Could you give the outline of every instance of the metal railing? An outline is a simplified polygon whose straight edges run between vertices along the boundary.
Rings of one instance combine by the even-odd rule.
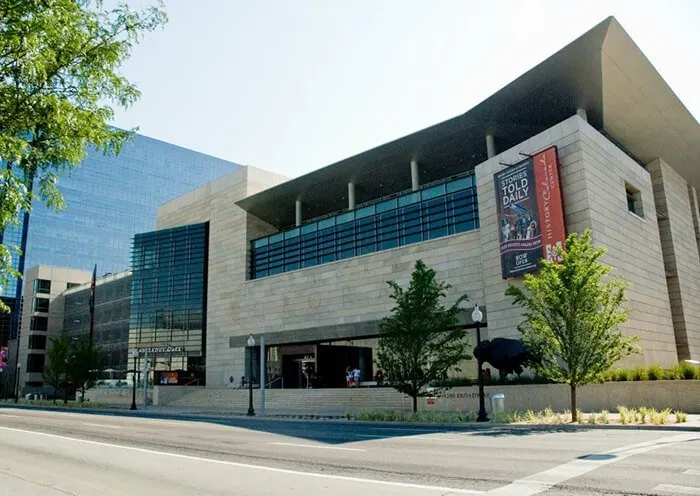
[[[267,383],[265,386],[266,389],[271,389],[272,384],[277,383],[275,382],[280,381],[281,385],[281,389],[284,389],[284,381],[283,377],[279,377]]]

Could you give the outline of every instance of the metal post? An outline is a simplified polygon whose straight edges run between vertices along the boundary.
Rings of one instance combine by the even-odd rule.
[[[18,362],[16,366],[15,383],[14,387],[15,391],[15,403],[17,403],[19,398],[19,379],[21,364],[19,363]],[[19,343],[18,341],[18,345],[19,347]]]
[[[253,387],[252,383],[253,367],[253,347],[248,347],[250,356],[249,361],[249,375],[248,379],[249,385],[249,407],[247,412],[247,416],[254,416],[255,414],[253,404]]]
[[[136,393],[137,371],[137,363],[138,351],[133,349],[132,354],[133,361],[132,390],[132,403],[130,408],[133,412],[133,410],[137,410],[136,401]]]
[[[477,360],[478,364],[478,376],[479,398],[479,410],[477,420],[477,422],[483,422],[488,421],[488,417],[485,408],[484,378],[482,370],[483,362],[479,357]],[[477,348],[481,342],[480,327],[480,322],[476,322],[477,336]]]
[[[266,372],[266,357],[265,340],[263,335],[260,338],[260,408],[259,406],[260,415],[264,416],[265,412],[265,385],[267,381]]]
[[[419,172],[419,166],[418,161],[414,159],[410,161],[411,182],[413,191],[417,191],[420,187]]]
[[[354,182],[349,182],[348,185],[348,209],[350,210],[354,210],[356,205],[355,196],[355,186]]]
[[[144,389],[143,408],[146,409],[147,407],[147,401],[148,379],[148,353],[147,349],[144,353],[144,362],[143,371],[144,385]]]

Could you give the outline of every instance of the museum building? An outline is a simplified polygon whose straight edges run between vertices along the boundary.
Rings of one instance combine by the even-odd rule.
[[[629,285],[630,320],[621,328],[625,334],[638,336],[643,350],[628,363],[671,365],[682,359],[700,359],[700,278],[698,188],[700,184],[700,126],[616,20],[608,18],[572,43],[462,115],[291,180],[260,169],[245,166],[159,207],[156,232],[135,237],[129,348],[162,350],[185,358],[178,363],[202,371],[207,386],[229,386],[245,375],[249,359],[258,371],[258,353],[246,353],[249,336],[265,343],[266,383],[276,387],[331,387],[343,384],[346,367],[361,367],[363,381],[372,381],[379,321],[391,311],[389,279],[406,285],[417,259],[436,269],[439,278],[451,284],[450,299],[467,292],[470,306],[478,303],[485,315],[485,338],[517,337],[522,313],[504,293],[509,283],[516,283],[544,257],[549,259],[568,233],[591,229],[595,243],[608,248],[605,259]],[[469,312],[465,312],[462,325],[473,328]]]

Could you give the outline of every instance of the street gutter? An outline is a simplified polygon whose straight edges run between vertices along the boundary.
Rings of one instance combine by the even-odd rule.
[[[440,423],[350,420],[344,417],[330,416],[274,415],[249,417],[241,413],[176,413],[138,410],[134,411],[123,408],[76,408],[56,406],[41,406],[0,403],[0,409],[14,409],[44,411],[52,411],[64,413],[78,413],[90,415],[115,416],[154,419],[207,422],[250,422],[255,421],[278,422],[319,422],[361,426],[396,427],[409,430],[412,428],[451,431],[480,431],[495,430],[504,432],[529,430],[544,431],[571,431],[596,429],[605,430],[646,430],[667,431],[700,432],[700,423],[666,424],[661,425],[639,424],[494,424],[490,422],[478,423]]]

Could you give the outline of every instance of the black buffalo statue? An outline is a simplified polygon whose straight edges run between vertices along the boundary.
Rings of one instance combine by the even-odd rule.
[[[495,368],[499,370],[499,374],[502,378],[509,374],[514,373],[520,375],[523,371],[523,366],[533,358],[521,340],[504,338],[495,338],[492,340],[484,340],[474,348],[474,356],[483,362],[487,362]]]

